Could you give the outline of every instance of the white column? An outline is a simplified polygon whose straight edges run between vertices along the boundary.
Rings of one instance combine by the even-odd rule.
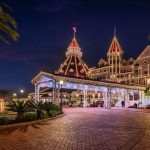
[[[103,93],[104,99],[103,97],[104,102],[104,106],[106,109],[108,104],[107,100],[108,102],[107,95],[107,91],[104,91]]]
[[[103,96],[103,100],[105,103],[105,93],[104,91],[102,95]]]
[[[105,93],[105,102],[104,100],[105,108],[108,109],[109,108],[110,110],[111,106],[110,103],[111,99],[110,94],[111,94],[111,90],[110,87],[107,87],[107,91]]]
[[[139,91],[139,97],[140,97],[139,101],[142,103],[143,103],[144,97],[144,91]]]
[[[95,102],[95,90],[92,95],[92,103]]]
[[[84,97],[84,101],[83,106],[84,108],[87,107],[87,90],[83,90]]]
[[[108,87],[108,105],[107,103],[109,110],[111,107],[111,89],[112,88]]]
[[[98,99],[100,99],[100,93],[98,93]]]
[[[53,81],[53,87],[52,98],[54,102],[56,99],[56,83],[57,82]]]
[[[38,84],[35,84],[35,101],[39,101],[40,99],[40,97],[39,92],[40,88]]]
[[[133,96],[133,102],[134,100],[134,90],[132,94]]]
[[[56,94],[56,104],[58,104],[59,106],[60,102],[60,84],[59,83],[55,83],[57,84],[56,89],[57,93]]]
[[[129,98],[129,94],[128,89],[125,89],[124,93],[125,95],[124,94],[125,100],[125,107],[129,107],[130,105]]]

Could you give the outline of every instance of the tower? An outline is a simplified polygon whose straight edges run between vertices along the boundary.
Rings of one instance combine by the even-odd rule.
[[[111,79],[115,79],[117,74],[119,74],[121,69],[121,64],[123,53],[123,51],[117,39],[116,35],[116,31],[114,31],[114,36],[109,49],[107,54],[109,66],[110,66],[109,73],[110,71],[110,77]]]
[[[66,55],[66,59],[60,66],[57,72],[59,74],[68,76],[77,77],[86,77],[88,73],[88,67],[84,62],[82,59],[82,54],[83,54],[79,45],[76,39],[75,32],[76,34],[76,29],[77,28],[73,27],[74,35],[72,40],[68,48],[67,47]]]

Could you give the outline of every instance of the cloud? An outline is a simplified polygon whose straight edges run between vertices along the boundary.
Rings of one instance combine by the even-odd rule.
[[[52,1],[48,3],[43,4],[36,6],[35,10],[41,13],[52,13],[61,12],[67,9],[77,8],[81,6],[80,5],[79,1],[65,0],[61,1],[63,0],[55,0],[53,1]]]
[[[36,9],[37,11],[43,13],[47,13],[60,12],[64,10],[65,8],[62,6],[56,6],[54,7],[53,5],[53,7],[49,5],[40,5],[42,6],[38,6]]]
[[[2,51],[0,57],[1,60],[23,60],[27,57],[21,53],[18,52],[14,50],[15,51],[11,50],[13,51]]]

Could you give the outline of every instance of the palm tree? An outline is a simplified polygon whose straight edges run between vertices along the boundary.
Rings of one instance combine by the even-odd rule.
[[[53,106],[52,102],[47,102],[47,100],[44,104],[44,109],[47,113],[49,116],[51,109],[52,111],[52,104]]]
[[[1,40],[6,43],[9,44],[8,40],[3,36],[3,33],[7,34],[9,36],[15,41],[17,41],[19,37],[19,35],[17,31],[17,27],[15,19],[12,17],[6,12],[4,12],[4,9],[7,8],[11,11],[12,11],[6,4],[0,1],[0,32],[1,30],[0,40]]]
[[[24,114],[27,112],[31,111],[31,102],[29,101],[20,100],[16,100],[16,101],[13,100],[9,102],[8,105],[7,111],[8,109],[8,111],[12,111],[17,112],[17,115],[16,120],[20,121],[23,120]]]
[[[44,105],[43,101],[39,100],[41,101],[32,101],[31,105],[32,109],[36,111],[37,115],[37,119],[42,119],[44,114],[45,109],[45,105]]]

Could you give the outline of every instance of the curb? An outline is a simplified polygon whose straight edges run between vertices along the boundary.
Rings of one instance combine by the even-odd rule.
[[[66,115],[66,113],[62,114],[58,116],[50,118],[39,120],[32,121],[28,122],[19,123],[15,124],[5,125],[0,126],[0,131],[2,129],[14,127],[18,127],[28,125],[39,123],[47,121],[56,119],[62,117]]]
[[[150,113],[150,111],[139,110],[137,109],[138,110],[125,109],[110,109],[113,110],[119,110],[126,111],[139,112],[146,113]]]

